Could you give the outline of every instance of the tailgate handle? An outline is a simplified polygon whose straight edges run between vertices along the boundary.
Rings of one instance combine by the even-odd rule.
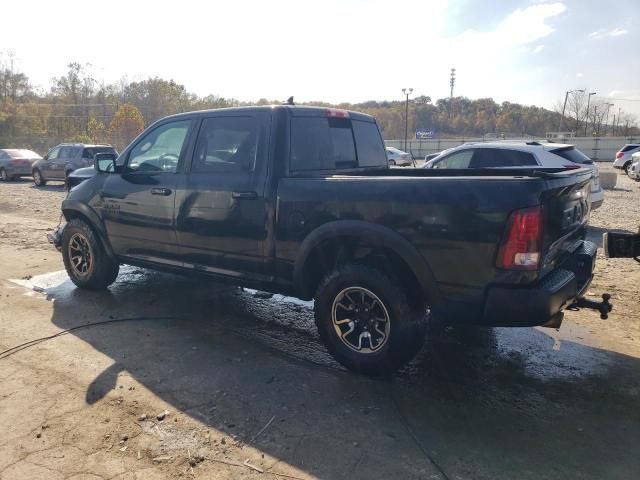
[[[232,193],[232,197],[236,199],[256,199],[258,194],[254,191],[245,191],[241,192],[235,191],[233,192]]]
[[[171,189],[165,188],[152,188],[151,190],[151,194],[154,195],[168,196],[172,193]]]

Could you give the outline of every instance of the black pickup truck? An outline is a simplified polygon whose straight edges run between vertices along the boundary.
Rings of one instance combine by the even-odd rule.
[[[332,109],[283,105],[193,112],[168,117],[151,125],[116,158],[102,153],[95,161],[96,174],[72,189],[62,206],[67,225],[49,239],[61,250],[68,275],[79,288],[104,289],[116,279],[120,264],[208,275],[240,285],[315,300],[316,323],[323,342],[334,357],[348,368],[372,374],[393,371],[411,359],[423,343],[429,315],[450,321],[495,326],[560,326],[563,309],[579,301],[592,279],[597,246],[582,239],[589,216],[590,172],[584,169],[563,171],[546,169],[442,170],[389,168],[381,135],[375,119],[364,114]]]

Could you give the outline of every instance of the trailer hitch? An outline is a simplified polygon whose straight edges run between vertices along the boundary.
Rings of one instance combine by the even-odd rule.
[[[602,302],[587,299],[583,297],[578,298],[569,308],[571,310],[577,310],[581,308],[586,308],[600,311],[600,318],[604,320],[608,319],[608,314],[612,311],[613,305],[610,303],[611,295],[605,292],[602,296]]]

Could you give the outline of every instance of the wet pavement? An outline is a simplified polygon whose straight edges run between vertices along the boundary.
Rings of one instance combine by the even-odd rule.
[[[91,406],[106,399],[124,372],[177,410],[211,428],[226,433],[305,474],[321,478],[472,478],[476,479],[553,478],[638,478],[640,467],[640,359],[595,347],[597,332],[568,322],[559,330],[456,327],[433,324],[425,348],[411,364],[390,379],[370,379],[346,371],[330,358],[316,335],[311,302],[124,266],[116,284],[104,293],[77,290],[62,271],[17,281],[30,294],[52,302],[52,324],[62,329],[109,319],[134,318],[138,320],[76,330],[71,333],[114,361],[87,386],[85,402]],[[164,449],[198,448],[199,439],[178,430],[165,432]],[[274,424],[258,438],[254,436],[271,416]],[[46,348],[55,349],[54,340]]]

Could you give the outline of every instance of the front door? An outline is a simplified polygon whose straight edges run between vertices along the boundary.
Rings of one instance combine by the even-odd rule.
[[[54,178],[54,167],[53,167],[59,156],[61,148],[59,147],[54,147],[47,155],[46,161],[42,165],[42,175],[46,178]]]
[[[102,215],[110,242],[116,254],[127,256],[140,260],[170,264],[181,265],[177,257],[174,212],[176,191],[185,178],[180,172],[192,119],[180,119],[160,124],[148,132],[126,153],[122,173],[108,174],[102,189]]]
[[[183,258],[186,266],[228,276],[248,275],[252,277],[262,277],[267,274],[264,247],[267,231],[267,207],[264,195],[271,113],[267,112],[239,113],[235,112],[219,112],[214,115],[203,118],[195,145],[190,170],[186,177],[184,187],[179,190],[176,200],[176,224],[178,241],[184,253]]]

